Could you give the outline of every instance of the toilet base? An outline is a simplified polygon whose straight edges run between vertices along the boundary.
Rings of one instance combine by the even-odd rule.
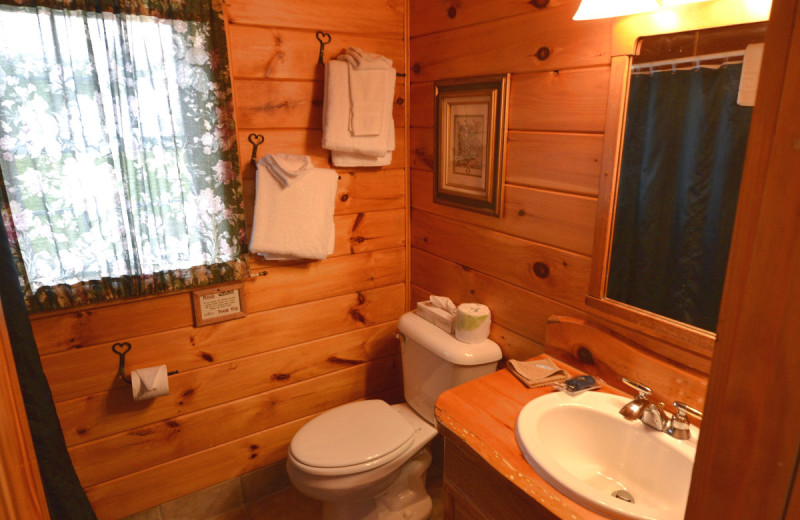
[[[376,497],[369,500],[358,502],[348,502],[332,501],[323,503],[323,520],[424,520],[429,517],[432,509],[432,501],[425,488],[425,482],[426,472],[432,460],[430,448],[426,446],[407,462],[399,471],[398,477],[394,480],[387,490]]]

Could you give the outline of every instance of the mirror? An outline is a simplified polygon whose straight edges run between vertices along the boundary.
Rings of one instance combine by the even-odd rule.
[[[645,37],[641,40],[631,68],[606,291],[607,298],[712,332],[716,327],[752,111],[752,107],[740,92],[745,49],[752,44],[763,43],[766,22],[738,26]],[[753,48],[747,59],[752,60]]]
[[[612,47],[621,54],[613,55],[592,271],[586,304],[602,312],[610,319],[660,340],[650,348],[674,361],[709,372],[717,318],[752,108],[736,106],[743,51],[749,43],[763,43],[767,22],[730,8],[737,0],[719,0],[726,3],[723,15],[715,11],[708,17],[682,16],[673,32],[658,29],[657,17],[624,17],[614,25]],[[695,243],[672,240],[686,235],[699,239],[702,249]],[[726,101],[720,104],[708,97],[716,90]],[[717,128],[720,120],[733,125]],[[715,28],[713,20],[725,20]],[[725,174],[708,174],[721,169]]]

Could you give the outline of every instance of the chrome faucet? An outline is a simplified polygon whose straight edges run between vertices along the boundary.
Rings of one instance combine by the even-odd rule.
[[[663,409],[663,403],[655,404],[650,402],[648,398],[652,394],[652,390],[645,385],[622,377],[622,382],[638,391],[637,396],[631,401],[623,406],[619,412],[626,420],[633,421],[639,419],[646,425],[659,431],[665,431],[669,419]]]
[[[702,420],[703,413],[680,401],[673,401],[676,411],[672,418],[668,417],[664,411],[664,403],[655,404],[649,401],[649,396],[653,394],[651,389],[645,385],[622,377],[622,382],[638,391],[636,397],[621,408],[619,412],[624,418],[630,421],[641,420],[645,425],[658,431],[662,431],[677,439],[686,440],[690,438],[688,414]]]

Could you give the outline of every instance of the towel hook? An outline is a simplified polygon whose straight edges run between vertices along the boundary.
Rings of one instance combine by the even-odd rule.
[[[332,38],[330,34],[322,31],[316,31],[316,37],[320,44],[320,49],[318,61],[318,64],[323,65],[324,63],[323,58],[324,52],[324,48],[326,44],[330,43]]]
[[[260,134],[251,133],[248,137],[248,141],[253,145],[253,148],[251,158],[251,163],[255,169],[257,160],[257,152],[258,146],[264,142],[264,136]]]
[[[125,354],[131,350],[131,344],[127,342],[123,342],[121,343],[115,343],[112,347],[112,351],[119,356],[119,363],[118,374],[123,381],[131,385],[131,379],[125,375]]]

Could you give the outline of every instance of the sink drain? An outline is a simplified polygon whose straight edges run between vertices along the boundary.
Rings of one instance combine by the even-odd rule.
[[[634,499],[631,493],[624,489],[620,489],[611,493],[612,496],[621,500],[631,503],[635,503]]]

